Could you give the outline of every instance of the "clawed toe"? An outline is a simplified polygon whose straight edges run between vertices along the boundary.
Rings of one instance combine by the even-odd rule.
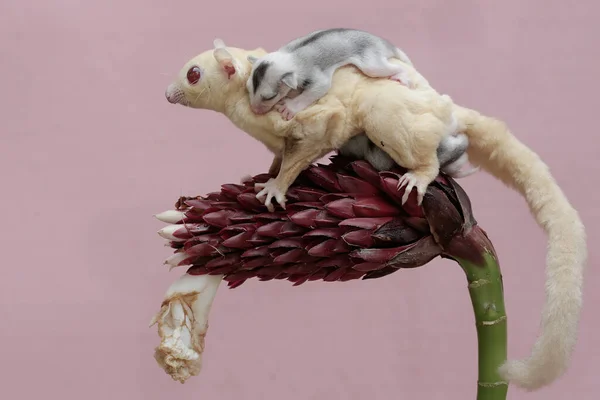
[[[401,201],[402,206],[407,202],[410,195],[413,189],[416,188],[417,194],[417,205],[421,206],[427,187],[426,183],[425,186],[419,178],[410,172],[408,172],[401,177],[399,181],[397,187],[400,191],[403,187],[404,191]]]
[[[256,198],[262,201],[267,208],[269,212],[274,212],[275,208],[272,202],[274,198],[285,211],[285,205],[286,199],[284,194],[277,186],[276,182],[272,179],[271,179],[265,183],[259,183],[255,184],[255,189],[262,189],[256,194]]]

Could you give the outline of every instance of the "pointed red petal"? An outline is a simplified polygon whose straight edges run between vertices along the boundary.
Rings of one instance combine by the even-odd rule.
[[[283,268],[284,272],[290,275],[297,275],[299,274],[304,275],[312,273],[318,269],[319,269],[315,263],[301,263],[297,264],[293,264],[289,266],[287,266]]]
[[[398,190],[398,184],[400,177],[402,176],[392,172],[385,171],[380,173],[380,185],[383,191],[391,197],[397,204],[401,204],[403,193],[404,195],[404,188]]]
[[[384,264],[377,262],[366,262],[362,263],[356,264],[351,268],[357,271],[366,272],[383,269],[384,265]]]
[[[266,211],[266,207],[260,200],[256,198],[256,194],[252,193],[243,193],[238,195],[237,199],[240,204],[245,208],[251,210],[262,212]]]
[[[342,228],[322,228],[320,229],[315,229],[303,235],[303,237],[312,237],[321,236],[329,238],[337,239],[341,237],[344,232],[345,234],[346,230]]]
[[[260,174],[253,176],[253,182],[256,183],[265,183],[270,179],[274,177],[267,173],[262,173],[264,174]]]
[[[208,269],[218,268],[226,266],[236,265],[240,263],[240,253],[232,253],[226,255],[222,257],[216,258],[206,263],[205,266]]]
[[[348,232],[342,236],[343,240],[350,245],[358,246],[364,248],[371,247],[373,244],[373,239],[371,235],[371,230],[358,230],[356,231]]]
[[[317,268],[327,268],[332,267],[341,268],[346,267],[351,265],[352,263],[350,259],[347,254],[340,254],[342,255],[337,255],[323,259],[315,264]]]
[[[240,270],[231,273],[225,278],[229,281],[244,280],[249,279],[254,277],[255,275],[254,271],[246,270]]]
[[[320,197],[327,193],[326,192],[314,188],[300,187],[291,187],[286,194],[288,198],[293,200],[296,202],[318,202]]]
[[[197,276],[195,275],[204,275],[208,274],[208,270],[203,266],[191,266],[186,272],[186,274]]]
[[[268,277],[272,279],[280,275],[284,274],[280,266],[265,266],[255,271],[257,277]]]
[[[291,221],[286,221],[283,225],[278,235],[278,237],[282,238],[285,237],[297,236],[303,234],[307,230],[302,227],[296,224]]]
[[[340,280],[338,281],[344,282],[346,281],[358,279],[365,275],[364,271],[359,271],[351,269],[346,269],[344,275],[338,279]]]
[[[254,236],[254,232],[243,232],[239,234],[229,238],[223,241],[222,245],[227,247],[241,249],[245,249],[253,247],[252,243],[248,240]]]
[[[330,227],[334,227],[339,225],[340,219],[335,217],[324,210],[323,210],[319,212],[315,218],[315,222],[318,228],[319,227],[323,227],[321,228]]]
[[[377,184],[379,181],[379,174],[377,170],[375,170],[369,162],[362,160],[358,160],[350,163],[350,168],[361,178],[368,182],[374,182]]]
[[[242,193],[247,189],[244,185],[232,184],[225,184],[221,185],[221,194],[230,199],[235,200],[238,195]]]
[[[249,223],[255,220],[253,214],[241,211],[237,211],[232,215],[229,218],[231,222],[236,224],[243,223]]]
[[[228,286],[231,290],[232,289],[236,288],[242,285],[246,280],[244,279],[239,279],[237,280],[228,282]],[[230,274],[229,277],[231,276]]]
[[[224,200],[223,197],[220,192],[211,192],[204,196],[204,198],[211,201],[212,202],[218,201],[222,201]]]
[[[329,239],[314,246],[308,250],[308,254],[317,257],[331,257],[332,254],[339,253],[348,252],[350,249],[348,245],[341,239]]]
[[[240,233],[253,232],[256,230],[256,225],[253,223],[244,223],[242,224],[230,225],[224,228],[219,231],[220,236],[224,239],[227,239],[236,235]]]
[[[336,173],[329,169],[322,167],[312,166],[304,171],[304,175],[311,181],[322,188],[329,192],[341,192],[342,190],[337,180]]]
[[[184,223],[200,223],[205,221],[203,219],[204,211],[194,208],[190,208],[190,209],[184,212],[184,217],[183,221],[180,222]]]
[[[202,256],[196,255],[190,255],[186,251],[186,255],[187,253],[189,256],[177,263],[177,266],[191,265],[196,263],[196,261]]]
[[[347,193],[331,193],[321,196],[320,201],[321,202],[326,204],[338,200],[346,198],[353,198],[355,197],[351,194]]]
[[[217,246],[222,242],[222,238],[217,234],[206,234],[202,235],[196,236],[186,241],[183,247],[186,251],[190,248],[198,244],[203,243],[207,243],[213,246]]]
[[[394,200],[399,207],[400,205],[405,191],[405,187],[398,190],[398,183],[401,176],[391,172],[380,172],[381,179],[380,177],[381,186],[385,193],[389,195]],[[413,189],[408,198],[407,202],[402,207],[407,214],[411,216],[424,217],[423,208],[417,205],[417,193],[415,189]]]
[[[271,212],[256,214],[254,215],[254,219],[255,221],[266,222],[264,223],[269,222],[281,220],[287,220],[288,216],[286,212],[284,211],[276,211],[271,213]]]
[[[228,202],[212,202],[212,206],[221,210],[223,209],[227,209],[240,211],[244,210],[244,208],[240,203],[227,201]]]
[[[317,271],[308,276],[308,278],[307,280],[311,281],[320,280],[324,278],[329,272],[329,270],[325,269],[321,269]]]
[[[386,267],[379,270],[369,272],[364,276],[364,280],[380,278],[388,275],[398,271],[400,269],[393,267]]]
[[[185,224],[183,229],[187,229],[188,232],[193,235],[198,235],[204,233],[205,233],[211,230],[211,226],[207,224]],[[174,236],[176,236],[175,233]]]
[[[258,246],[267,244],[272,243],[273,239],[269,237],[262,236],[254,232],[252,236],[248,239],[248,242],[253,246]]]
[[[288,239],[284,239],[278,240],[269,245],[269,249],[288,248],[304,248],[305,242],[302,238],[286,238]]]
[[[267,265],[268,265],[272,262],[272,258],[269,256],[265,256],[267,257],[259,257],[248,259],[243,259],[241,263],[241,268],[239,269],[248,270],[253,269]]]
[[[301,211],[295,213],[290,216],[290,220],[296,224],[303,227],[310,228],[316,228],[315,221],[316,216],[323,211],[316,209],[311,208]]]
[[[395,219],[383,225],[373,232],[372,238],[380,245],[396,243],[397,244],[407,244],[415,242],[423,236],[423,234],[413,228],[401,219]]]
[[[288,263],[292,263],[299,262],[307,254],[305,250],[301,248],[296,248],[291,250],[290,250],[285,253],[278,256],[273,259],[273,263],[281,264]]]
[[[335,253],[347,253],[351,251],[353,249],[341,238],[337,240],[336,244],[333,249],[334,254]]]
[[[324,205],[320,201],[318,202],[303,202],[291,203],[288,205],[286,205],[286,210],[289,212],[293,212],[302,211],[308,209],[322,209]]]
[[[219,228],[223,228],[231,224],[230,217],[236,213],[234,210],[221,210],[217,212],[212,212],[204,215],[203,220],[208,224]]]
[[[298,275],[296,276],[290,276],[289,280],[293,282],[293,286],[298,286],[308,281],[308,277],[307,275],[301,276],[302,275]]]
[[[392,248],[359,249],[354,251],[350,254],[351,257],[360,259],[366,262],[381,263],[385,263],[389,261],[399,254],[409,249],[412,245],[403,246]]]
[[[285,221],[273,221],[275,222],[268,223],[260,227],[256,230],[256,233],[262,236],[271,237],[278,237],[279,234],[285,224]]]
[[[341,218],[352,218],[356,217],[353,209],[353,205],[356,200],[349,198],[346,198],[338,200],[329,203],[325,206],[326,210],[334,216]]]
[[[265,245],[266,246],[260,246],[249,249],[242,253],[241,256],[243,258],[257,257],[261,256],[265,256],[269,255],[269,247]]]
[[[211,203],[209,200],[193,199],[189,199],[191,200],[186,200],[184,203],[189,206],[194,208],[194,210],[199,211],[203,211],[211,207]]]
[[[347,270],[347,268],[338,268],[329,272],[323,279],[324,281],[329,282],[333,282],[338,280],[344,275]]]
[[[228,265],[221,267],[212,269],[208,269],[208,274],[211,275],[225,275],[236,271],[237,270],[237,266],[233,265]]]
[[[343,192],[350,193],[359,193],[365,195],[371,195],[375,196],[380,194],[379,189],[367,182],[367,181],[350,176],[341,174],[338,174],[338,181],[341,187]]]
[[[371,198],[366,198],[358,200],[353,204],[353,211],[357,217],[383,217],[398,216],[403,214],[402,210],[379,197],[373,197]]]
[[[191,255],[204,257],[209,256],[215,256],[220,254],[218,247],[210,245],[209,243],[201,243],[186,249],[186,253]]]
[[[349,226],[368,230],[372,229],[376,229],[394,219],[393,217],[376,217],[372,218],[364,217],[362,218],[354,218],[343,220],[339,223],[339,226]]]
[[[173,236],[180,239],[190,239],[193,235],[198,234],[204,233],[210,230],[210,226],[205,224],[184,224],[172,233]]]
[[[415,268],[426,264],[441,254],[442,250],[435,241],[432,236],[428,236],[411,245],[409,250],[398,254],[389,262],[389,266],[394,266],[398,268]]]

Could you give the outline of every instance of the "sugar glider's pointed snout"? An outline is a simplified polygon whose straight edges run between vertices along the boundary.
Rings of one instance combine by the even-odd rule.
[[[171,83],[167,88],[165,92],[165,96],[168,101],[172,104],[180,104],[185,105],[185,95],[184,93],[178,85],[174,83]]]

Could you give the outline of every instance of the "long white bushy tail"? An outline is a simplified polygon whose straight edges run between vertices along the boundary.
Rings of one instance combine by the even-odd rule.
[[[584,227],[577,212],[571,205],[550,173],[549,169],[539,156],[512,135],[504,123],[466,108],[456,106],[456,115],[465,128],[470,144],[468,152],[471,163],[480,167],[523,195],[538,225],[546,232],[548,239],[546,278],[546,301],[542,314],[541,333],[533,347],[530,357],[522,360],[509,360],[499,369],[503,378],[525,389],[533,390],[551,383],[566,371],[578,334],[578,326],[582,304],[583,274],[587,258],[586,236]]]

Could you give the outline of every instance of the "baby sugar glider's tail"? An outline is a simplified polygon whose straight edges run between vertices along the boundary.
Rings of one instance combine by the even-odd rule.
[[[499,371],[503,378],[525,389],[533,390],[551,383],[566,371],[577,339],[579,321],[582,304],[583,273],[587,259],[586,234],[578,213],[571,205],[550,173],[547,166],[540,157],[511,134],[504,123],[496,119],[484,116],[475,111],[455,105],[455,114],[469,139],[469,158],[471,163],[479,166],[522,195],[525,199],[534,218],[548,236],[546,279],[546,301],[542,314],[541,333],[533,347],[530,357],[523,360],[510,360],[500,367]]]

